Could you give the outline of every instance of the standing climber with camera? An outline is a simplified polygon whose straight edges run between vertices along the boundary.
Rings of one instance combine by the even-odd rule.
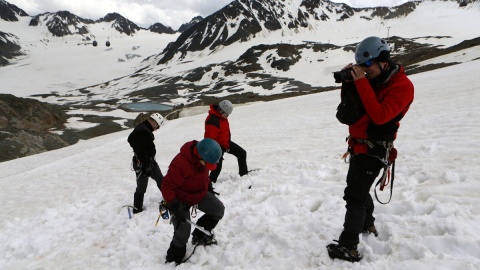
[[[360,233],[379,235],[374,223],[374,204],[369,191],[374,181],[382,169],[386,170],[395,159],[396,153],[393,143],[396,138],[400,120],[405,116],[414,98],[414,87],[412,83],[407,77],[403,67],[390,59],[390,48],[384,39],[372,36],[365,39],[357,45],[355,53],[356,65],[349,64],[341,71],[333,73],[335,80],[342,83],[341,94],[341,102],[337,109],[336,117],[340,122],[349,126],[348,148],[349,160],[349,165],[343,199],[346,203],[346,213],[342,231],[337,244],[331,244],[326,247],[332,260],[336,258],[353,262],[361,260],[362,256],[357,249]]]
[[[154,140],[155,138],[153,132],[161,127],[165,121],[164,117],[158,113],[152,113],[148,119],[137,125],[128,137],[128,141],[134,152],[134,155],[132,161],[133,168],[136,174],[137,186],[134,195],[133,213],[136,214],[143,211],[143,203],[144,197],[148,184],[148,178],[150,177],[155,180],[160,191],[163,175],[155,159],[156,151]]]

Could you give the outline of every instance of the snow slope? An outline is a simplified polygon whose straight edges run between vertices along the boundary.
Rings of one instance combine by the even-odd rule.
[[[342,229],[345,207],[342,199],[347,166],[340,157],[346,149],[344,141],[348,129],[336,121],[334,115],[340,92],[335,91],[237,107],[230,118],[233,140],[247,150],[249,167],[261,169],[241,178],[236,173],[237,169],[234,157],[227,154],[216,188],[226,208],[226,214],[215,230],[219,245],[199,248],[188,262],[178,267],[164,264],[164,257],[173,233],[171,225],[162,220],[155,226],[158,215],[157,206],[162,197],[152,180],[145,196],[146,211],[129,219],[124,205],[132,203],[135,186],[134,174],[129,168],[132,153],[126,140],[130,130],[103,136],[50,152],[0,163],[0,243],[0,269],[447,269],[480,269],[480,238],[478,231],[480,220],[480,166],[476,159],[480,127],[477,123],[480,116],[476,103],[480,96],[477,86],[480,59],[453,66],[411,76],[415,89],[415,101],[402,123],[396,145],[399,151],[392,203],[384,206],[377,203],[375,214],[379,237],[361,237],[359,248],[365,259],[355,264],[329,259],[325,246],[338,237]],[[205,113],[173,120],[156,132],[157,159],[164,174],[171,160],[185,141],[202,138]],[[379,193],[382,201],[388,197],[389,190]],[[187,255],[193,250],[190,242],[187,247]]]

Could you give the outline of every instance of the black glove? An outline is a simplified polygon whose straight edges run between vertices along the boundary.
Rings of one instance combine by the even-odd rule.
[[[159,204],[159,211],[163,219],[167,219],[171,218],[169,216],[169,211],[167,207],[167,202],[164,200],[162,200]]]
[[[174,201],[168,202],[167,202],[166,206],[167,208],[177,221],[181,222],[186,221],[187,216],[189,208],[187,204],[176,199],[172,200]]]
[[[146,177],[151,177],[153,173],[152,167],[147,167],[142,170],[142,174]]]
[[[153,169],[154,163],[152,159],[144,159],[146,160],[142,161],[142,173],[145,177],[149,177],[152,176],[153,172]]]

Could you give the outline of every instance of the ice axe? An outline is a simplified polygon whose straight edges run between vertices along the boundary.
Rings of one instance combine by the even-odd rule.
[[[139,210],[135,207],[130,205],[125,205],[121,208],[127,207],[128,215],[130,220],[132,218],[132,214],[130,209],[132,208],[136,210]]]
[[[202,232],[207,235],[210,236],[212,236],[212,233],[202,227],[191,221],[187,219],[186,220],[186,221]]]

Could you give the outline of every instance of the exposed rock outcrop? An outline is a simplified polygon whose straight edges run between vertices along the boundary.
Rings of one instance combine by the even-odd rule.
[[[32,99],[20,98],[7,94],[0,94],[0,162],[1,162],[60,148],[69,145],[69,144],[58,135],[48,131],[53,128],[62,128],[64,123],[66,122],[67,116],[59,107],[45,103]]]

